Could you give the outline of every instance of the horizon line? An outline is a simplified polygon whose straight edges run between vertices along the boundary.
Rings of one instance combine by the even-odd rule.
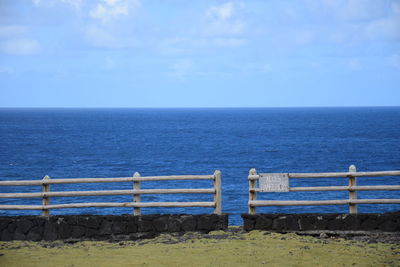
[[[247,109],[278,108],[373,108],[396,107],[400,107],[400,105],[370,105],[372,106],[366,105],[358,106],[238,106],[216,107],[201,107],[203,106],[195,107],[99,107],[94,106],[92,107],[70,107],[66,106],[62,107],[28,107],[30,106],[24,107],[0,107],[0,109]]]

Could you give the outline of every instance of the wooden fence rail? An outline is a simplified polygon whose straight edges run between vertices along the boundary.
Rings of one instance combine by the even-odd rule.
[[[134,207],[134,215],[140,215],[141,211],[140,208],[147,207],[214,207],[214,214],[222,214],[221,176],[221,172],[217,169],[213,175],[190,175],[168,176],[153,176],[141,177],[137,171],[133,177],[105,178],[82,178],[60,179],[51,179],[47,175],[41,180],[0,181],[0,186],[31,186],[38,185],[42,186],[42,192],[32,193],[0,193],[0,198],[42,198],[42,205],[0,205],[0,209],[7,210],[42,210],[42,216],[49,216],[51,209],[74,208],[101,207]],[[70,191],[50,192],[50,184],[96,183],[110,183],[112,182],[133,182],[133,190],[117,190],[83,191]],[[167,180],[213,180],[213,188],[199,189],[140,189],[141,182],[150,181],[165,181]],[[120,203],[79,203],[57,204],[50,204],[50,197],[66,197],[89,196],[104,196],[107,195],[132,195],[132,202]],[[141,202],[141,194],[213,194],[214,198],[213,201],[205,202]]]
[[[349,168],[349,172],[325,173],[274,173],[270,174],[264,173],[257,174],[256,169],[251,169],[248,176],[249,186],[249,193],[248,210],[249,214],[256,214],[256,207],[265,206],[299,206],[334,205],[349,205],[349,213],[353,214],[357,213],[357,204],[400,204],[400,199],[357,199],[357,191],[371,191],[386,190],[384,191],[400,190],[400,185],[386,185],[364,186],[356,186],[356,177],[370,177],[393,176],[400,176],[400,171],[359,172],[356,172],[356,167],[352,164]],[[257,193],[262,192],[284,192],[284,191],[265,188],[257,187],[257,181],[267,176],[271,176],[275,177],[286,176],[288,182],[290,178],[346,178],[350,181],[348,186],[329,186],[307,187],[289,187],[287,183],[287,192],[298,192],[321,191],[349,191],[349,198],[344,200],[315,200],[311,201],[307,200],[287,200],[283,201],[279,200],[257,200]],[[281,186],[281,188],[285,188],[285,185]]]

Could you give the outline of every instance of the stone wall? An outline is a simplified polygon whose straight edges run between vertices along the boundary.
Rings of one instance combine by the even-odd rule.
[[[255,214],[257,215],[242,214],[244,229],[248,231],[257,229],[281,232],[290,231],[326,230],[359,231],[373,231],[396,232],[400,232],[400,212],[393,212],[395,213],[372,214]]]
[[[227,229],[228,225],[228,215],[218,215],[214,214],[198,215],[144,215],[140,216],[126,215],[115,216],[87,215],[52,216],[48,217],[36,216],[0,216],[0,241],[19,240],[29,240],[33,241],[46,240],[133,240],[143,238],[151,238],[160,233],[167,232],[177,232],[196,231],[207,232],[213,230],[220,230]]]

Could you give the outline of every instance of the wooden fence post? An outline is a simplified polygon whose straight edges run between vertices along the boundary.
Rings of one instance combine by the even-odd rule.
[[[349,204],[349,213],[352,214],[357,214],[357,208],[356,204]],[[357,199],[357,192],[349,189],[349,200],[352,200]],[[349,178],[349,186],[356,186],[356,177],[350,175]],[[356,167],[355,165],[351,165],[350,167],[349,165],[349,172],[356,172]]]
[[[222,201],[221,182],[221,172],[220,170],[216,170],[214,173],[214,189],[215,191],[214,196],[214,200],[215,204],[214,213],[220,215],[222,214]]]
[[[249,179],[249,201],[251,201],[256,200],[257,196],[255,191],[253,190],[256,189],[256,180],[252,179]],[[248,210],[249,214],[256,214],[256,207],[253,207],[248,204]],[[256,169],[255,168],[251,168],[249,172],[249,176],[257,175]]]
[[[42,192],[45,193],[50,191],[50,185],[48,184],[42,184]],[[49,205],[49,198],[44,196],[43,195],[42,201],[42,205],[45,206]],[[50,214],[49,210],[44,208],[42,210],[42,216],[44,216],[48,217]],[[49,180],[50,178],[50,177],[46,175],[43,179],[43,181]]]
[[[141,199],[141,195],[139,194],[134,194],[133,197],[134,202],[136,203],[140,203]],[[136,190],[140,190],[140,181],[134,181],[133,186],[135,191]],[[140,207],[134,207],[134,215],[140,215],[141,213]],[[137,172],[135,172],[133,177],[140,177],[140,174]]]

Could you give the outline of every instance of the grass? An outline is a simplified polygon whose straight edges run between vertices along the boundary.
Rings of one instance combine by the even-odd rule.
[[[258,231],[253,231],[246,233],[238,231],[234,232],[215,231],[205,235],[194,233],[188,233],[182,236],[162,235],[153,239],[137,241],[126,241],[114,243],[95,241],[87,241],[70,244],[59,241],[49,242],[30,242],[22,241],[0,242],[0,266],[124,266],[400,266],[400,244],[370,243],[340,239],[319,239],[307,236],[299,236],[295,234],[281,234]]]

